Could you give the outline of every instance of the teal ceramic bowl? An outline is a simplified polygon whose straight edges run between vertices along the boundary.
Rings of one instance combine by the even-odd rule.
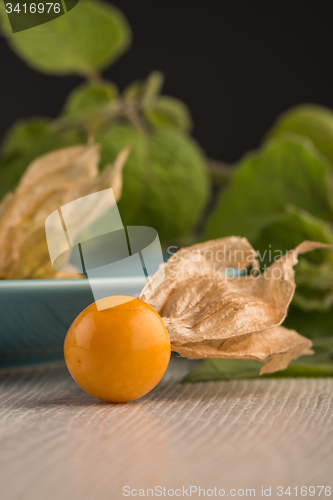
[[[68,328],[79,313],[95,300],[94,299],[88,279],[80,280],[46,280],[0,281],[0,368],[4,368],[31,365],[61,360],[63,356],[63,344]],[[121,295],[136,296],[146,283],[145,278],[128,277],[115,279],[101,279],[98,284],[99,288],[107,290],[107,295]]]

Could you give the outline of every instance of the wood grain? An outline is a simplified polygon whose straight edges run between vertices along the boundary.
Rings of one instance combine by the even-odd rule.
[[[123,486],[148,489],[160,486],[173,489],[192,486],[204,488],[224,488],[227,494],[231,488],[239,489],[256,488],[256,498],[261,498],[261,487],[272,487],[272,498],[278,498],[275,486],[332,486],[333,445],[332,441],[333,419],[333,379],[274,379],[184,384],[178,382],[192,365],[186,360],[173,358],[165,378],[155,390],[137,402],[119,405],[104,404],[84,394],[71,379],[65,368],[33,373],[13,374],[0,377],[0,500],[51,500],[80,499],[117,500],[123,498]],[[190,498],[202,498],[196,492]]]

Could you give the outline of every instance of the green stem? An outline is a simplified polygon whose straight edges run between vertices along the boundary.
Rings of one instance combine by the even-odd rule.
[[[99,84],[103,82],[103,78],[102,77],[99,73],[95,72],[93,72],[86,75],[86,78],[90,84],[94,85]]]
[[[206,164],[209,174],[214,185],[221,186],[227,184],[230,180],[233,174],[233,167],[229,164],[218,160],[208,159]]]

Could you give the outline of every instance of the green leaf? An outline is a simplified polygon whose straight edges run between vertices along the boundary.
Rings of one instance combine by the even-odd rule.
[[[141,80],[136,80],[130,84],[124,89],[123,94],[125,100],[129,101],[141,98],[143,93],[144,87],[144,82]]]
[[[307,261],[306,258],[301,258],[296,270],[296,292],[293,301],[297,306],[304,310],[312,310],[325,311],[331,309],[333,305],[333,263],[328,261],[318,265]]]
[[[148,76],[146,80],[136,80],[126,87],[123,93],[125,100],[141,100],[141,104],[148,104],[155,100],[156,96],[160,93],[164,81],[164,77],[162,73],[157,71],[152,71]]]
[[[108,66],[118,58],[129,46],[131,38],[129,25],[120,11],[106,2],[80,0],[77,6],[66,14],[47,23],[47,29],[44,24],[25,31],[19,32],[13,35],[8,32],[8,41],[11,47],[24,61],[35,69],[45,73],[61,75],[70,74],[78,74],[84,76],[92,75]]]
[[[320,311],[304,311],[300,309],[294,304],[292,303],[289,309],[287,317],[284,322],[284,326],[288,328],[294,329],[303,335],[311,339],[333,336],[333,308],[324,312]]]
[[[268,139],[279,136],[287,132],[294,132],[307,137],[312,140],[317,149],[326,156],[331,163],[331,167],[333,171],[333,110],[318,105],[310,104],[304,104],[291,109],[281,115],[268,134]]]
[[[97,84],[92,84],[86,83],[74,89],[69,96],[65,104],[62,116],[73,118],[74,117],[90,116],[91,114],[95,114],[100,112],[118,96],[118,90],[115,84],[108,82],[102,82]]]
[[[322,338],[315,338],[313,341],[313,347],[315,354],[309,358],[307,356],[307,360],[309,364],[314,364],[333,363],[333,335]]]
[[[329,244],[333,244],[333,229],[331,225],[319,218],[314,217],[305,210],[301,210],[290,205],[283,214],[271,217],[261,229],[257,236],[252,242],[255,248],[258,252],[258,257],[261,263],[265,265],[269,265],[288,251],[294,248],[299,244],[306,240],[318,241]],[[325,263],[330,263],[333,267],[333,251],[320,249],[299,257],[299,261],[305,260],[312,263],[316,266]]]
[[[76,131],[71,131],[61,132],[57,130],[52,126],[52,122],[47,118],[32,118],[27,120],[22,120],[13,125],[6,135],[1,146],[0,177],[0,199],[9,191],[14,190],[29,163],[37,157],[50,151],[82,142],[82,139]]]
[[[95,135],[105,124],[109,120],[112,112],[118,110],[118,100],[117,102],[118,91],[117,87],[112,83],[108,82],[102,82],[97,84],[84,84],[75,89],[69,96],[65,104],[61,120],[65,124],[70,127],[77,126],[84,130],[87,136],[91,134]]]
[[[246,156],[239,165],[227,189],[221,194],[216,207],[209,219],[204,239],[210,239],[235,234],[245,236],[254,241],[263,226],[269,221],[272,216],[282,214],[290,204],[307,211],[314,216],[328,221],[332,220],[332,203],[329,187],[328,165],[326,159],[320,155],[309,140],[300,136],[290,135],[270,142],[262,149]]]
[[[162,96],[156,100],[156,101],[149,105],[144,106],[142,110],[145,117],[150,124],[155,128],[172,127],[185,131],[189,131],[192,127],[192,122],[189,110],[185,104],[179,100],[168,96]]]
[[[118,205],[124,225],[145,225],[155,228],[164,243],[182,235],[191,230],[196,223],[207,200],[208,192],[208,182],[203,155],[195,141],[177,131],[170,129],[163,129],[148,136],[129,126],[114,126],[95,139],[102,144],[102,166],[113,161],[120,150],[129,144],[132,148],[124,169],[124,184],[123,193]]]
[[[201,382],[223,380],[240,379],[257,378],[259,375],[261,363],[254,361],[231,359],[217,359],[213,360],[204,360],[201,364],[190,371],[181,382]]]
[[[1,145],[1,156],[9,156],[15,154],[24,154],[29,153],[36,143],[43,140],[50,124],[51,120],[47,118],[39,117],[26,120],[21,120],[15,123],[7,132]]]
[[[46,6],[44,3],[45,8],[41,11],[37,9],[37,5],[32,4],[28,1],[28,7],[24,3],[20,5],[14,4],[7,14],[6,12],[7,2],[0,2],[0,19],[1,29],[4,33],[8,32],[10,34],[31,28],[35,26],[44,24],[65,14],[64,5],[68,7],[68,0],[64,3],[61,2]],[[73,0],[76,4],[79,0]],[[29,9],[30,5],[32,5],[32,9]],[[35,7],[35,12],[33,12],[33,7]]]
[[[274,373],[263,375],[260,377],[269,378],[297,378],[295,377],[304,378],[308,378],[333,377],[333,364],[331,365],[322,365],[324,366],[316,365],[290,365],[287,369]]]
[[[0,201],[9,191],[13,191],[16,187],[21,176],[25,170],[29,162],[24,158],[26,157],[18,156],[16,157],[10,157],[3,159],[0,163]]]
[[[304,356],[292,362],[288,368],[284,370],[269,374],[259,375],[262,365],[259,361],[255,361],[232,359],[226,359],[204,360],[201,364],[190,371],[183,380],[183,382],[201,382],[225,380],[240,379],[267,378],[300,377],[333,377],[333,337],[326,339],[317,340],[314,346],[315,352],[315,356]]]
[[[144,84],[143,93],[143,95],[144,99],[148,100],[152,98],[152,97],[156,97],[161,91],[164,81],[164,76],[161,72],[155,71],[149,74]]]
[[[279,216],[272,217],[270,221],[262,228],[260,233],[252,243],[257,251],[262,270],[275,260],[279,258],[287,251],[292,249],[305,240],[319,241],[324,243],[333,244],[333,230],[331,225],[320,219],[314,217],[305,211],[290,207],[285,213]],[[296,291],[293,302],[305,310],[325,310],[330,309],[333,303],[333,250],[319,249],[299,257],[299,263],[296,267]]]

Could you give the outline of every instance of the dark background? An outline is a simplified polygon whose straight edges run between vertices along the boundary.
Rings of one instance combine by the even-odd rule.
[[[181,0],[116,0],[112,2],[125,13],[133,32],[133,44],[129,51],[104,73],[106,77],[113,80],[122,88],[135,79],[146,77],[151,70],[157,69],[163,71],[166,77],[164,93],[180,98],[189,105],[195,125],[193,133],[209,157],[233,163],[248,150],[257,147],[266,131],[280,112],[293,105],[304,102],[313,102],[333,107],[333,73],[332,66],[333,12],[331,0],[302,1],[248,0],[228,0],[196,2]],[[28,67],[11,52],[5,40],[0,38],[1,80],[0,137],[16,119],[33,115],[56,116],[62,106],[68,92],[82,81],[78,77],[50,77],[34,71]]]

